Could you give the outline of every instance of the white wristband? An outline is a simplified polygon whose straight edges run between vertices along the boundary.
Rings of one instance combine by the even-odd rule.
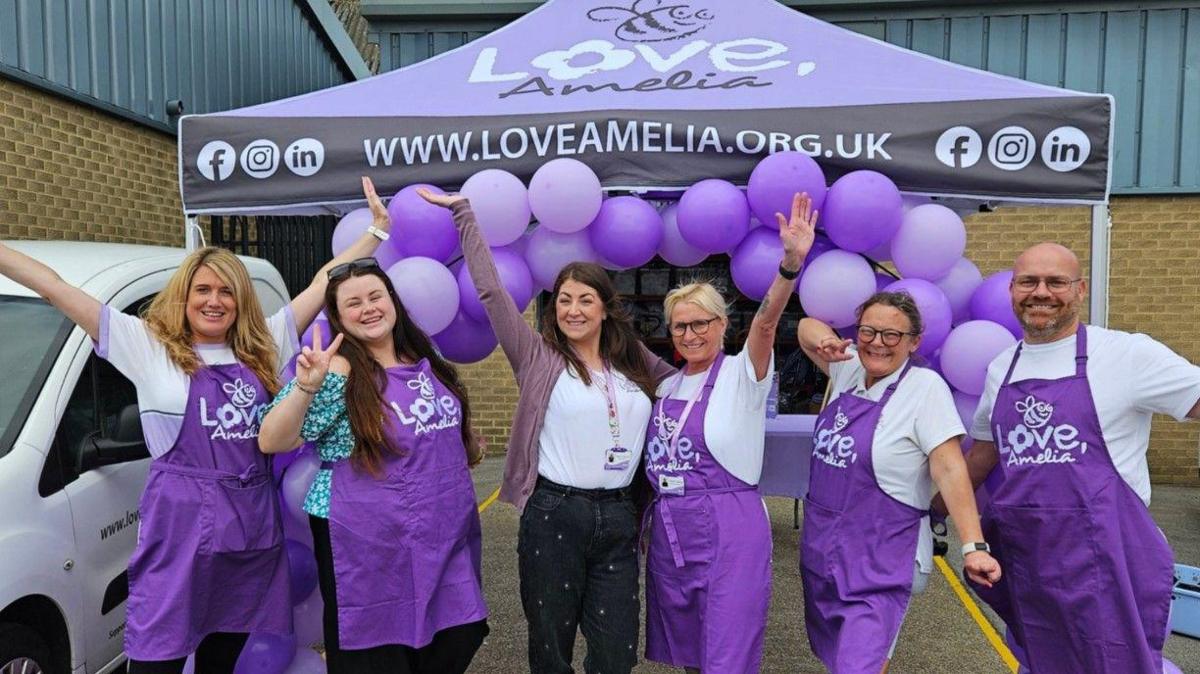
[[[964,557],[971,553],[981,551],[990,553],[990,546],[985,542],[972,542],[963,545],[961,549],[961,553]]]
[[[372,225],[367,228],[366,232],[376,237],[381,241],[387,241],[390,237],[389,233],[376,227]]]

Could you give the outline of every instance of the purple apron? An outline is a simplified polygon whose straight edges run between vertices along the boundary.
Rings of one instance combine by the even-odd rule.
[[[878,674],[887,658],[888,651],[899,630],[910,598],[914,563],[923,511],[898,501],[878,487],[873,464],[873,443],[881,413],[912,365],[907,363],[897,380],[888,386],[878,402],[853,395],[853,387],[842,393],[820,413],[815,424],[809,490],[805,500],[801,550],[801,571],[804,593],[807,635],[814,654],[835,674]]]
[[[1019,344],[996,398],[991,423],[1005,480],[993,495],[984,534],[999,543],[1005,573],[998,591],[980,593],[989,603],[1000,594],[997,609],[1025,650],[1034,673],[1085,672],[1092,674],[1157,674],[1162,671],[1162,653],[1172,592],[1173,554],[1139,496],[1130,488],[1113,465],[1105,443],[1088,381],[1086,327],[1081,324],[1077,332],[1075,376],[1054,380],[1009,381],[1022,351]]]
[[[172,449],[152,462],[141,502],[137,546],[130,560],[125,647],[129,658],[146,661],[175,659],[193,653],[205,635],[214,632],[264,632],[287,634],[292,631],[289,575],[279,510],[268,458],[257,449],[258,413],[269,399],[254,372],[241,364],[204,366],[192,376],[181,431]]]
[[[436,631],[485,619],[488,615],[481,588],[481,527],[461,433],[462,412],[458,400],[433,374],[427,359],[418,363],[388,368],[385,396],[386,429],[399,454],[384,458],[379,477],[354,468],[347,459],[333,463],[329,524],[336,590],[339,645],[352,651],[395,643],[416,648],[430,644]]]
[[[691,401],[660,399],[656,405],[647,443],[647,474],[657,493],[648,512],[650,539],[646,576],[646,657],[651,660],[716,673],[758,672],[761,662],[771,587],[771,530],[762,499],[754,486],[743,482],[721,467],[706,446],[703,428],[711,393],[725,356],[721,353],[713,364],[703,387]],[[678,389],[681,372],[672,393]]]

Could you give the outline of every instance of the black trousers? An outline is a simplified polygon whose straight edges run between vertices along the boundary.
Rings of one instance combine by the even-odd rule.
[[[202,640],[195,653],[196,659],[195,674],[232,674],[238,659],[249,636],[247,633],[211,633]],[[179,658],[174,660],[160,661],[148,661],[128,660],[128,674],[182,674],[187,658]]]
[[[518,547],[521,598],[528,625],[529,664],[533,674],[570,674],[576,630],[581,630],[588,645],[583,668],[587,674],[627,674],[637,662],[640,603],[639,599],[636,509],[629,490],[586,490],[563,486],[541,478],[520,519]]]
[[[317,562],[319,587],[324,604],[323,626],[326,661],[328,674],[463,674],[490,630],[485,620],[447,628],[436,633],[431,643],[419,649],[397,644],[358,650],[344,650],[339,647],[335,582],[328,519],[310,516],[309,520],[313,535],[314,549]]]

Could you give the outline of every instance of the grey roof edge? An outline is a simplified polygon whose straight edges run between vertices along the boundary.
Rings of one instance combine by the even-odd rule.
[[[298,4],[305,5],[321,28],[333,51],[341,61],[344,66],[356,80],[369,78],[372,74],[364,59],[331,6],[328,0],[297,0]]]

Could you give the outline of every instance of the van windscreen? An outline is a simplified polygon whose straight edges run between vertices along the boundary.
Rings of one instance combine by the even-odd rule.
[[[40,298],[13,297],[0,295],[0,456],[6,455],[11,449],[21,429],[67,335],[73,326],[63,314]]]

